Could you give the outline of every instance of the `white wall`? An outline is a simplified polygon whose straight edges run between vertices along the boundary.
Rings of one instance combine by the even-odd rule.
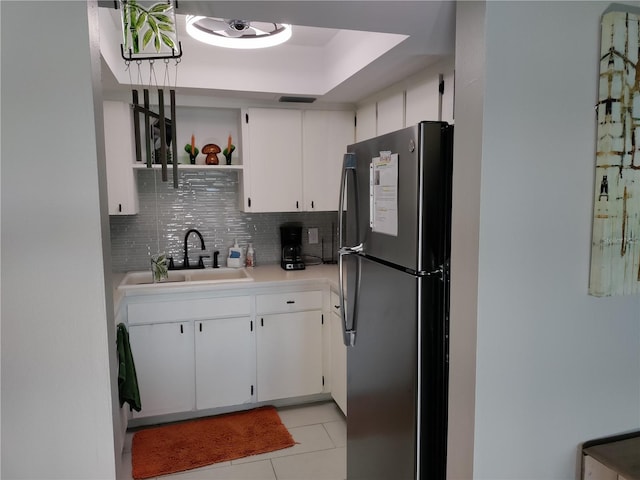
[[[86,2],[1,2],[2,96],[1,256],[2,370],[2,479],[106,479],[115,477],[114,443],[108,347],[115,335],[108,330],[103,263],[97,153],[91,74],[92,70]]]
[[[485,5],[482,1],[458,3],[456,13],[455,112],[452,208],[450,325],[449,406],[447,478],[451,480],[467,480],[473,478],[476,353],[476,334],[478,295],[478,243],[480,224],[480,207],[484,94],[485,88],[484,26]]]
[[[475,414],[474,479],[574,479],[577,445],[587,439],[640,428],[640,300],[636,297],[593,298],[588,295],[596,121],[594,111],[598,88],[599,18],[610,2],[487,2],[484,21],[486,69],[482,139],[480,217],[478,252],[477,352]],[[455,150],[454,187],[461,168],[474,167]],[[464,123],[465,105],[456,99],[456,125]],[[452,302],[464,298],[453,286]],[[465,192],[457,191],[453,194],[460,202]],[[454,283],[461,270],[451,273]],[[461,244],[452,253],[454,263]],[[452,313],[452,322],[461,321]]]

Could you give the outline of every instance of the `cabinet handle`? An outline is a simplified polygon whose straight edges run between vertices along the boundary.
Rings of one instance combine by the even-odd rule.
[[[340,305],[334,305],[334,308],[339,309],[340,307]]]
[[[183,326],[181,323],[180,328],[180,333],[183,334]]]
[[[252,333],[253,329],[253,321],[250,321],[250,330]]]
[[[288,304],[295,304],[295,301],[293,300],[289,300],[285,302]]]
[[[299,207],[299,203],[300,202],[296,201],[296,209],[300,208]]]
[[[311,207],[313,210],[314,206],[314,201],[311,201]]]
[[[202,324],[203,326],[202,322],[200,322],[199,327],[199,331],[202,332]]]
[[[262,317],[261,319],[261,324],[262,328],[264,326],[264,322]]]
[[[254,392],[254,387],[252,384],[250,388],[251,396],[253,396]]]
[[[122,212],[122,206],[121,202],[118,206],[118,211],[121,212]]]
[[[249,196],[248,201],[248,207],[251,207],[251,199]]]

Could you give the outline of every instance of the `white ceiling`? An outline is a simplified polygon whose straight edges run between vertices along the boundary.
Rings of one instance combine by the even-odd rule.
[[[276,100],[282,95],[318,97],[317,103],[354,103],[454,53],[455,31],[455,2],[451,1],[255,1],[240,0],[215,2],[179,0],[177,9],[178,37],[182,45],[183,55],[175,78],[174,61],[169,64],[169,83],[181,92],[199,94],[205,92],[216,95],[239,96]],[[186,14],[294,24],[291,41],[281,46],[251,51],[217,48],[191,39],[184,30],[184,18]],[[106,90],[130,89],[131,83],[149,84],[150,74],[145,68],[139,73],[136,64],[128,71],[120,54],[121,39],[119,13],[110,1],[99,3],[112,8],[100,8],[101,51],[108,69],[103,75],[103,83]],[[160,62],[155,62],[156,80],[162,84],[165,66]]]

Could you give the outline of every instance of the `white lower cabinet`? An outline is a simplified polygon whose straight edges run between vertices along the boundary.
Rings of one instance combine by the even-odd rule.
[[[255,329],[251,317],[224,318],[195,322],[195,367],[196,409],[204,409],[249,403],[254,400],[255,380],[256,376],[255,341]]]
[[[179,322],[143,325],[134,325],[129,327],[130,343],[134,358],[142,406],[141,412],[133,412],[133,418],[167,414],[193,410],[195,402],[193,325],[189,322]]]
[[[307,311],[292,313],[261,315],[257,319],[257,359],[258,401],[265,401],[321,393],[323,388],[322,367],[322,311]]]
[[[276,293],[256,295],[247,294],[222,297],[162,295],[143,297],[132,296],[127,302],[127,317],[131,347],[135,363],[142,405],[142,412],[133,412],[133,419],[174,414],[325,393],[323,347],[327,346],[324,311],[325,292],[321,290],[308,291],[280,291]]]

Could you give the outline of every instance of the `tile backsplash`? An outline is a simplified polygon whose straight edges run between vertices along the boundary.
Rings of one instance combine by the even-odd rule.
[[[240,247],[246,250],[248,243],[252,241],[256,254],[256,265],[280,263],[280,225],[289,222],[297,222],[303,225],[303,252],[308,262],[319,262],[323,260],[335,260],[337,220],[336,212],[283,213],[244,213],[238,210],[238,173],[234,171],[209,171],[203,170],[183,171],[179,172],[179,188],[174,190],[172,182],[161,182],[161,171],[143,169],[136,172],[141,211],[135,216],[110,216],[112,265],[113,272],[123,272],[150,268],[150,256],[163,251],[174,258],[177,265],[182,265],[184,248],[184,234],[191,228],[197,229],[204,237],[206,252],[200,250],[199,239],[193,233],[189,238],[190,264],[196,265],[200,254],[211,256],[203,261],[208,268],[212,265],[214,251],[218,249],[220,266],[225,267],[229,249],[236,238]],[[319,244],[308,245],[307,228],[318,228]]]

